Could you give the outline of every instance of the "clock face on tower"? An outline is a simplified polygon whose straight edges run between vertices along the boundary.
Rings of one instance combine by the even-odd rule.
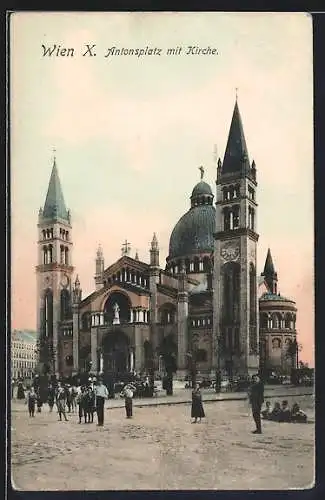
[[[230,246],[224,246],[221,250],[221,255],[225,261],[232,261],[237,260],[238,257],[240,252],[239,250],[239,246],[232,245]]]
[[[61,278],[61,284],[63,287],[67,287],[69,283],[69,279],[67,275],[63,275]]]

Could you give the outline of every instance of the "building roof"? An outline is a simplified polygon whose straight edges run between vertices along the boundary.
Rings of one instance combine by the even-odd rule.
[[[213,196],[213,194],[210,185],[204,181],[201,180],[200,182],[196,184],[196,185],[193,189],[192,193],[191,198],[198,196],[204,195],[208,195]]]
[[[25,330],[14,330],[11,335],[12,341],[24,342],[27,343],[36,343],[37,341],[37,332],[33,331]]]
[[[293,300],[280,295],[281,294],[275,294],[268,292],[266,292],[261,296],[259,300],[262,301],[274,301],[285,302],[283,301],[295,303]]]
[[[267,256],[266,259],[263,273],[262,275],[267,277],[268,276],[273,277],[275,274],[276,276],[275,268],[273,262],[272,256],[271,255],[270,248],[268,248]]]
[[[52,219],[54,220],[61,219],[65,220],[70,223],[69,212],[67,211],[62,190],[57,167],[56,164],[56,160],[54,159],[52,170],[47,193],[45,204],[43,209],[42,216],[45,219]]]
[[[192,255],[196,255],[200,253],[209,253],[213,252],[214,244],[214,240],[213,235],[215,231],[215,207],[212,205],[206,204],[192,207],[188,212],[183,215],[174,228],[171,235],[169,245],[169,259],[170,259]]]
[[[236,100],[229,132],[228,139],[223,162],[222,167],[222,174],[228,174],[238,172],[242,172],[243,170],[250,169],[248,154],[242,123],[237,100]]]

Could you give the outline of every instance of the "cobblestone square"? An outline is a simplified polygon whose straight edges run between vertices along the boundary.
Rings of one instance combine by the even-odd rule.
[[[262,435],[250,434],[254,428],[247,400],[205,402],[206,418],[197,424],[191,424],[189,404],[184,404],[134,408],[134,418],[127,421],[123,408],[112,407],[110,400],[106,403],[104,428],[100,428],[93,424],[78,424],[77,414],[70,414],[68,422],[59,422],[57,412],[49,413],[47,405],[33,418],[28,418],[26,406],[20,402],[12,402],[12,481],[15,488],[21,490],[69,490],[198,489],[277,489],[308,488],[312,486],[314,478],[314,396],[295,397],[287,396],[290,405],[295,400],[308,415],[310,422],[306,424],[264,422]]]

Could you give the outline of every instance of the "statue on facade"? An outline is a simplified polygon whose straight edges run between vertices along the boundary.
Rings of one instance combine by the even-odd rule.
[[[113,325],[118,324],[120,324],[120,319],[119,314],[120,308],[118,304],[116,302],[113,306],[114,316],[113,321]]]

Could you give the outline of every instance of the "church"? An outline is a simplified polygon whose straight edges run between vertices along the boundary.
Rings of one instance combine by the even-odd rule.
[[[83,298],[80,282],[72,261],[73,221],[65,203],[55,158],[44,205],[38,214],[37,325],[40,346],[40,365],[60,376],[69,376],[84,371],[106,374],[145,373],[150,367],[161,375],[168,368],[166,359],[173,360],[173,369],[178,379],[184,379],[194,362],[200,375],[214,377],[217,370],[228,376],[254,374],[261,367],[287,372],[296,365],[296,360],[287,356],[289,345],[296,341],[296,305],[294,301],[280,295],[277,289],[278,278],[269,249],[262,274],[257,273],[257,251],[259,235],[257,231],[257,170],[254,160],[250,164],[238,103],[236,99],[223,161],[218,160],[217,164],[215,196],[209,184],[204,181],[204,170],[201,166],[200,180],[192,190],[188,211],[178,221],[171,233],[166,263],[161,263],[159,255],[159,240],[154,232],[148,254],[148,262],[141,261],[137,254],[131,258],[129,242],[124,243],[121,258],[106,267],[102,247],[97,250],[94,279],[94,292]]]

